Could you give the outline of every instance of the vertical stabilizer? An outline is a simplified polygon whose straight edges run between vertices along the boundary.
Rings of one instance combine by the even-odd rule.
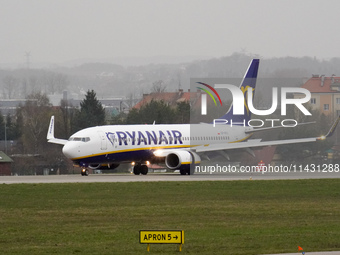
[[[253,59],[251,62],[239,87],[243,93],[244,97],[244,115],[234,115],[233,112],[233,105],[232,103],[230,107],[226,114],[219,118],[220,119],[224,119],[228,120],[228,123],[233,123],[233,125],[243,125],[244,122],[246,126],[251,117],[251,113],[248,108],[247,91],[249,87],[252,88],[253,94],[253,98],[255,94],[255,89],[258,71],[260,59]]]

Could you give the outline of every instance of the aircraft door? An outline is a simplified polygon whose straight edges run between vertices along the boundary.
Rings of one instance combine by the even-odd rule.
[[[102,131],[98,131],[98,134],[100,138],[101,142],[101,150],[107,150],[107,139],[105,133]]]

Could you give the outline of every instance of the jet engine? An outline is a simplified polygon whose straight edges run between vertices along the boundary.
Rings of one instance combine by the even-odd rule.
[[[168,168],[172,170],[179,169],[181,172],[181,174],[185,174],[188,173],[193,174],[193,171],[190,171],[190,164],[193,168],[196,164],[199,164],[201,160],[199,156],[195,153],[190,151],[186,151],[180,150],[179,151],[175,151],[169,154],[165,157],[165,163]]]

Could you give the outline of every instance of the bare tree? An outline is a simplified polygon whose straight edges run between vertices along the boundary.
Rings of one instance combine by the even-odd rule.
[[[13,96],[15,91],[16,91],[16,86],[17,88],[18,81],[15,77],[11,75],[8,75],[3,78],[4,88],[3,86],[4,93],[4,97],[10,99],[12,99]]]
[[[43,152],[44,148],[43,148],[46,144],[46,139],[44,134],[46,133],[46,126],[49,121],[51,114],[51,106],[48,97],[44,94],[38,93],[28,95],[27,99],[29,99],[21,109],[21,113],[23,118],[23,123],[25,127],[23,130],[23,136],[22,134],[23,144],[26,150],[35,153],[35,154]]]
[[[38,86],[38,78],[35,76],[30,76],[29,79],[29,85],[31,93],[33,93],[39,91],[40,91],[40,87],[36,87]]]
[[[161,93],[165,92],[166,88],[166,86],[162,80],[158,80],[158,81],[153,82],[152,89],[151,87],[151,92],[156,93]]]
[[[61,93],[67,86],[69,82],[67,76],[63,74],[59,73],[50,72],[46,72],[45,75],[45,87],[46,93],[50,93],[53,94],[57,92]]]

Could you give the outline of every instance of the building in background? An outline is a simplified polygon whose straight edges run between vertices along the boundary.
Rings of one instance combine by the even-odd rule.
[[[326,116],[330,116],[333,121],[340,115],[340,77],[338,77],[333,74],[331,77],[327,77],[324,75],[314,75],[304,83],[301,87],[306,89],[310,91],[311,93],[310,105],[313,110],[318,110]],[[338,126],[335,133],[334,138],[334,145],[331,149],[338,152],[336,153],[340,153],[340,127]],[[295,94],[294,97],[299,97],[300,95]],[[331,123],[328,124],[331,125]]]
[[[190,102],[192,107],[195,108],[199,108],[200,106],[200,102],[199,100],[201,95],[201,91],[199,90],[195,92],[190,92],[190,89],[186,92],[183,91],[183,89],[179,89],[178,91],[174,92],[153,92],[149,94],[143,94],[143,98],[132,108],[140,109],[143,105],[149,104],[152,100],[159,101],[163,101],[172,107],[176,107],[177,103],[186,102]],[[210,98],[207,99],[210,101]]]
[[[334,119],[340,116],[340,78],[333,75],[331,77],[327,77],[324,75],[314,75],[301,86],[311,92],[311,98],[310,103],[313,109],[317,109],[322,113],[328,116],[330,115]]]
[[[11,175],[11,165],[13,161],[10,157],[5,154],[4,152],[0,151],[0,176],[9,175]]]

